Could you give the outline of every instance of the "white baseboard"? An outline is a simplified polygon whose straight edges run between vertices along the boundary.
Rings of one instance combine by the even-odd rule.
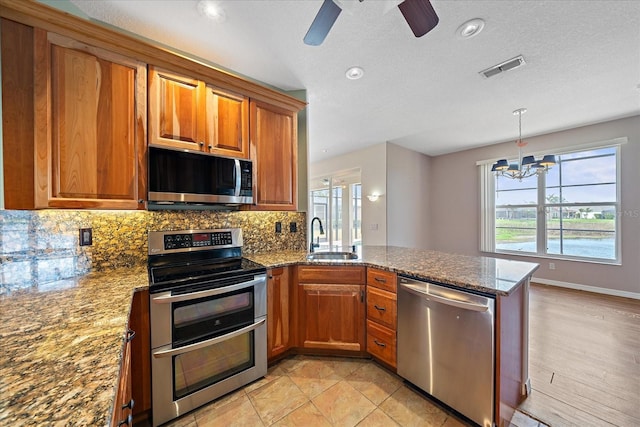
[[[579,290],[595,293],[603,294],[640,300],[640,293],[610,289],[566,282],[564,282],[547,279],[532,277],[531,282],[560,287]]]

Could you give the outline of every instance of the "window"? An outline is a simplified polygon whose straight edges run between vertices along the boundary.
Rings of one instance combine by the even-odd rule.
[[[488,252],[507,253],[585,260],[614,263],[619,261],[619,214],[620,210],[619,191],[619,145],[555,154],[557,163],[545,174],[524,179],[520,181],[493,175],[490,170],[490,165],[483,164],[482,175],[483,226],[481,233],[481,250]]]
[[[310,179],[310,207],[313,215],[307,219],[311,221],[313,217],[319,217],[324,227],[325,234],[320,235],[317,225],[314,230],[314,241],[320,244],[320,250],[338,249],[345,250],[353,245],[361,245],[361,222],[362,208],[360,174],[358,169],[336,174],[332,176]]]

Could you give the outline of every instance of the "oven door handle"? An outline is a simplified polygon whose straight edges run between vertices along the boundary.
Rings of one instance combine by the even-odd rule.
[[[217,344],[219,343],[249,332],[265,324],[267,318],[262,318],[262,319],[250,325],[232,332],[228,334],[186,346],[168,350],[163,350],[152,353],[155,358],[161,358],[174,356],[193,351]]]
[[[251,287],[266,282],[266,275],[259,275],[253,280],[223,287],[190,293],[177,295],[165,295],[152,298],[152,302],[157,303],[170,303],[191,300],[211,296],[227,293]]]

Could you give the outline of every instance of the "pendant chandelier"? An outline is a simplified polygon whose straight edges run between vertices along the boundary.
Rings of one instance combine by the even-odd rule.
[[[528,144],[522,141],[522,125],[521,127],[522,115],[527,111],[524,107],[513,111],[513,114],[519,116],[519,137],[515,144],[518,146],[518,158],[517,163],[509,164],[506,159],[502,159],[493,164],[491,171],[495,172],[496,176],[501,176],[513,179],[521,180],[529,177],[546,173],[550,167],[556,164],[555,155],[544,155],[541,160],[536,160],[534,156],[530,155],[522,157],[522,149]]]

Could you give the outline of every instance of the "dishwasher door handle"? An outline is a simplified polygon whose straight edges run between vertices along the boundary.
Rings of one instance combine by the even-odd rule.
[[[404,283],[400,283],[400,286],[410,292],[420,296],[428,300],[452,306],[463,309],[479,312],[484,312],[489,310],[489,306],[482,304],[478,304],[451,299],[436,295],[430,293],[425,291],[419,287],[409,284]]]

